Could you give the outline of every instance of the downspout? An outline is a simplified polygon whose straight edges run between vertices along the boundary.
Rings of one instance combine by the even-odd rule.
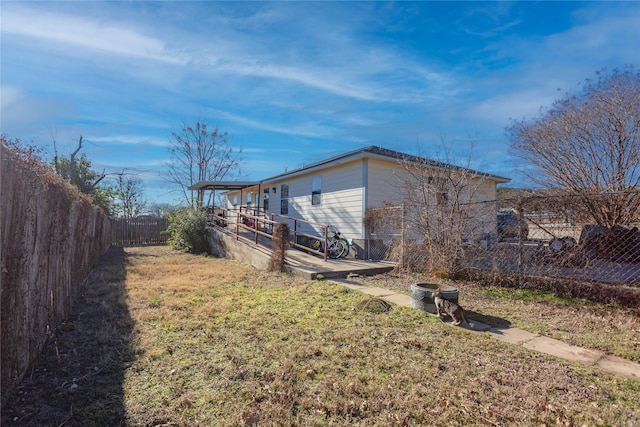
[[[368,203],[368,159],[364,158],[362,161],[362,184],[361,182],[362,190],[362,201],[361,224],[361,239],[366,239],[365,219],[366,211]]]

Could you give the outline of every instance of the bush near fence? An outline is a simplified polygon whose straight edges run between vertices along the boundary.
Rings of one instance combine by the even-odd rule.
[[[108,248],[110,241],[110,219],[87,198],[38,161],[3,146],[0,153],[1,173],[1,264],[1,371],[2,403],[8,391],[20,380],[31,361],[37,356],[49,335],[68,315],[82,282],[88,275],[93,265]]]

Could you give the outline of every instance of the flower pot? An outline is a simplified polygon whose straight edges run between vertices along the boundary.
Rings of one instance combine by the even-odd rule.
[[[458,303],[458,298],[459,292],[457,288],[451,286],[429,283],[417,283],[411,285],[411,307],[422,310],[433,314],[437,313],[433,297],[433,291],[439,289],[443,299]]]

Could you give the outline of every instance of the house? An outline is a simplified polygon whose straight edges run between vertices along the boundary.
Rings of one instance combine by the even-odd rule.
[[[409,169],[420,170],[428,185],[444,184],[437,203],[447,203],[448,196],[447,181],[443,176],[456,176],[468,184],[473,184],[473,194],[469,194],[467,198],[487,210],[483,202],[496,200],[496,185],[511,181],[506,178],[373,146],[349,152],[265,179],[254,182],[200,182],[191,187],[192,190],[205,189],[225,191],[226,209],[247,209],[252,212],[281,215],[332,226],[340,230],[343,236],[353,242],[367,237],[365,218],[366,210],[386,205],[400,205],[405,201],[407,193],[407,183],[416,179]],[[482,221],[481,227],[475,227],[483,233],[495,232],[497,208],[491,204],[490,214],[486,215],[471,215],[478,221]],[[321,233],[319,229],[301,231]]]

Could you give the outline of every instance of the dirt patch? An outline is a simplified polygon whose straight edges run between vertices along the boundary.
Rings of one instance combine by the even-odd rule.
[[[360,311],[366,311],[372,313],[384,313],[389,312],[392,308],[391,304],[381,299],[377,298],[370,298],[359,302],[354,309]]]
[[[33,426],[64,425],[80,425],[80,420],[85,420],[87,425],[97,425],[108,419],[111,425],[124,424],[125,410],[122,387],[124,370],[133,357],[129,340],[134,323],[129,314],[126,298],[125,281],[125,254],[122,248],[112,247],[102,259],[83,288],[71,317],[50,335],[39,358],[33,364],[2,410],[2,425],[28,425]]]

